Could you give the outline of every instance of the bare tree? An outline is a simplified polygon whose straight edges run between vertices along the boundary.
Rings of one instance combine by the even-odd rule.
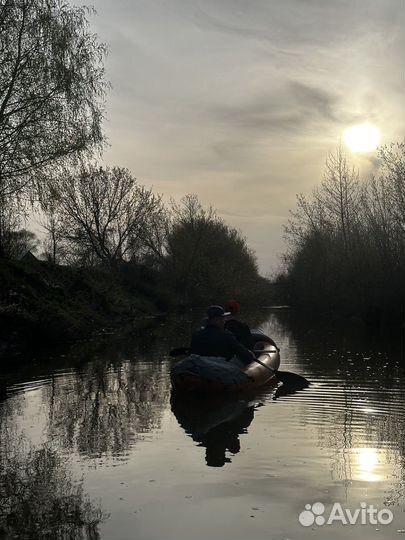
[[[65,170],[64,175],[58,181],[56,194],[58,207],[63,224],[63,236],[71,242],[91,250],[99,261],[111,266],[130,258],[136,258],[137,254],[142,251],[149,224],[161,210],[161,198],[139,184],[127,169],[117,167],[104,169],[90,166],[86,167],[82,166],[80,170]]]
[[[308,198],[300,196],[285,231],[290,244],[290,251],[285,255],[287,288],[294,302],[304,304],[321,311],[331,308],[350,314],[359,314],[374,325],[380,324],[383,316],[389,321],[399,320],[403,315],[405,281],[405,143],[381,148],[379,152],[380,164],[379,175],[360,183],[357,171],[350,167],[340,147],[337,152],[328,157],[323,180]]]
[[[310,200],[303,193],[296,195],[296,208],[290,211],[290,217],[287,223],[284,227],[284,235],[286,240],[293,248],[300,245],[309,234],[319,234],[323,233],[331,228],[331,224],[327,217],[325,210],[318,197],[318,190],[316,187],[313,192],[313,196]]]
[[[14,259],[19,259],[29,251],[33,253],[36,253],[40,244],[40,241],[34,232],[24,229],[20,229],[18,230],[13,230],[8,232],[5,239],[4,246],[5,248],[4,255],[9,258]]]
[[[388,195],[392,211],[392,218],[403,240],[405,240],[405,142],[395,145],[385,146],[380,149],[379,156],[382,162],[382,175],[384,176],[388,190]]]
[[[6,197],[4,194],[0,196],[0,257],[7,256],[8,248],[8,242],[11,231],[15,230],[20,227],[21,218],[16,206],[16,200],[10,197]]]
[[[392,204],[391,189],[386,177],[382,176],[372,176],[365,185],[362,203],[362,213],[364,220],[364,225],[365,235],[368,243],[377,253],[379,258],[382,258],[387,261],[393,257],[396,250],[395,243],[396,239],[395,212]]]
[[[320,185],[314,188],[309,199],[302,194],[297,196],[297,204],[296,209],[290,212],[291,217],[284,229],[286,238],[293,247],[300,245],[310,235],[341,235],[346,254],[352,245],[354,233],[358,224],[361,204],[361,191],[358,172],[350,167],[341,147],[339,146],[334,154],[330,154],[326,160],[324,177]]]
[[[346,254],[352,246],[353,235],[358,219],[360,204],[361,194],[358,171],[349,166],[347,159],[340,144],[335,153],[329,155],[326,161],[324,177],[319,189],[314,191],[314,198],[323,208],[330,221],[336,225],[337,229],[342,235]]]
[[[33,186],[42,193],[47,187],[46,174],[52,166],[64,159],[91,150],[103,140],[101,125],[105,89],[103,61],[107,49],[89,30],[87,17],[90,11],[86,8],[70,6],[62,0],[4,0],[0,7],[0,196],[11,196]]]
[[[45,249],[44,254],[45,258],[50,262],[54,264],[60,263],[65,254],[63,248],[63,223],[60,215],[55,205],[55,201],[51,201],[45,210],[45,220],[41,223],[42,227],[46,232],[46,237],[44,241],[44,245]]]

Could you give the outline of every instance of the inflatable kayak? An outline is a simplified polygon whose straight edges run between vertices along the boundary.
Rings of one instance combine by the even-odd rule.
[[[180,392],[196,393],[200,392],[237,394],[252,391],[272,381],[276,382],[275,371],[279,368],[280,362],[279,350],[271,339],[263,333],[255,331],[251,333],[254,340],[254,352],[257,358],[264,366],[254,361],[246,366],[241,366],[238,360],[227,361],[223,358],[209,357],[190,355],[173,367],[171,371],[171,381],[173,390]]]

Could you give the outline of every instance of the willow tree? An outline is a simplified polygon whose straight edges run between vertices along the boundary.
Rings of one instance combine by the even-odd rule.
[[[74,7],[61,0],[3,0],[0,5],[0,197],[6,205],[8,198],[17,196],[31,188],[43,193],[46,186],[46,173],[66,158],[93,151],[103,140],[101,126],[106,86],[103,63],[107,49],[90,30],[88,21],[89,9],[84,7]]]

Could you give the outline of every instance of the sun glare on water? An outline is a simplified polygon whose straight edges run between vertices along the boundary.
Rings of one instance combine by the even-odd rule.
[[[380,143],[381,133],[376,125],[369,123],[364,123],[362,124],[352,126],[346,129],[344,133],[344,141],[353,153],[365,153],[375,151]]]

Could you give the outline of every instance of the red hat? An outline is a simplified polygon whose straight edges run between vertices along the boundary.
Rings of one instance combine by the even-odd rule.
[[[225,310],[230,312],[231,314],[235,314],[239,312],[240,310],[240,304],[235,300],[230,300],[226,302],[225,306]]]

